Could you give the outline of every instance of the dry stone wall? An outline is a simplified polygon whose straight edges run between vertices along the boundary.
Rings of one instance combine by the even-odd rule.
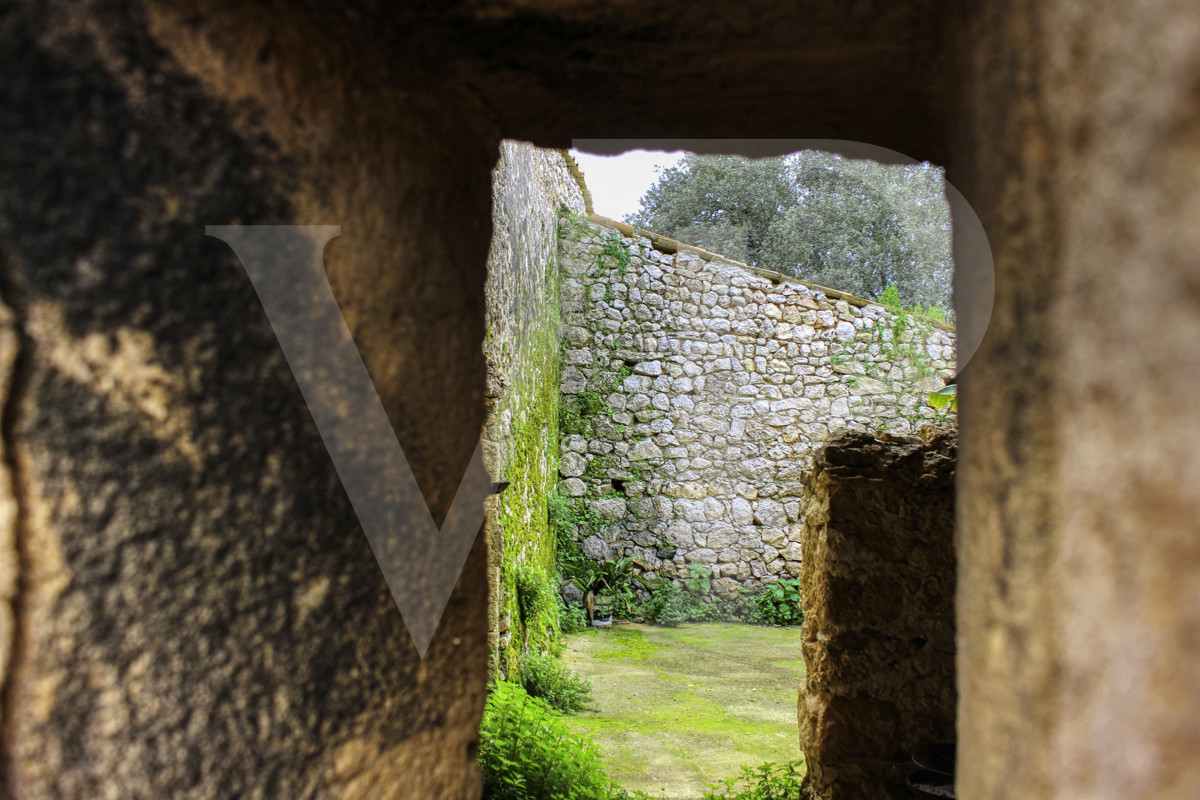
[[[510,484],[502,494],[489,500],[486,528],[489,558],[489,651],[492,673],[507,673],[524,647],[539,649],[556,633],[556,619],[522,619],[516,598],[517,571],[534,569],[548,582],[554,573],[554,535],[547,529],[547,498],[556,483],[559,390],[558,223],[560,209],[583,214],[586,204],[585,191],[567,154],[515,142],[503,142],[500,160],[493,172],[493,235],[488,264],[486,337],[488,418],[484,441],[485,460],[492,475]]]
[[[876,800],[917,797],[904,784],[911,770],[899,769],[915,755],[926,765],[934,763],[920,756],[936,745],[951,745],[956,741],[955,634],[954,602],[956,583],[954,525],[957,431],[949,426],[937,426],[923,439],[844,431],[819,449],[809,481],[802,540],[803,652],[807,670],[799,708],[800,743],[807,764],[806,795],[814,800]]]
[[[722,598],[760,590],[764,582],[800,574],[805,472],[811,468],[814,450],[832,432],[843,428],[908,432],[939,415],[926,404],[927,392],[954,374],[954,333],[919,318],[855,298],[834,300],[819,288],[634,232],[594,217],[566,222],[561,247],[564,342],[561,377],[560,492],[571,497],[592,524],[576,528],[583,552],[598,560],[630,555],[643,575],[679,578],[695,563],[714,572],[714,592]]]

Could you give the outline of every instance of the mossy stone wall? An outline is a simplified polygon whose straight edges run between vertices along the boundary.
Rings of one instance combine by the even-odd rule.
[[[489,410],[484,449],[492,475],[510,484],[502,494],[489,500],[487,528],[489,551],[489,640],[492,674],[509,675],[522,652],[554,648],[558,638],[555,572],[555,537],[547,522],[547,499],[557,482],[559,378],[559,312],[557,248],[560,208],[582,214],[585,204],[583,190],[565,153],[506,141],[493,175],[493,241],[488,263],[486,352],[488,367],[487,400]]]

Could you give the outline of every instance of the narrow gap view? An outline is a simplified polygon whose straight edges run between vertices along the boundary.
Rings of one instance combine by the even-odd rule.
[[[954,590],[955,352],[950,225],[941,169],[927,164],[888,166],[810,150],[770,159],[685,154],[603,159],[505,141],[493,180],[493,237],[487,291],[488,469],[507,488],[488,501],[490,693],[479,737],[485,799],[658,798],[662,800],[954,796]]]

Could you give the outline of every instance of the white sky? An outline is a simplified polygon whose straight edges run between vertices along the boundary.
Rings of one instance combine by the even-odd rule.
[[[594,213],[620,221],[627,215],[636,212],[640,207],[640,199],[657,178],[656,167],[666,168],[674,165],[683,156],[684,152],[670,152],[635,150],[616,156],[598,156],[571,150],[572,155],[578,164],[593,200]]]

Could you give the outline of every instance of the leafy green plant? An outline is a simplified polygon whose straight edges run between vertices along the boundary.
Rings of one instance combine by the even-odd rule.
[[[672,580],[660,578],[652,589],[650,598],[642,608],[643,615],[658,624],[672,627],[686,622],[709,621],[732,618],[734,609],[707,601],[705,596],[711,587],[711,570],[699,564],[693,564],[688,577],[684,578],[685,589],[681,590]]]
[[[520,686],[502,680],[491,686],[481,726],[478,761],[482,774],[485,800],[595,800],[619,793],[605,774],[597,748],[591,740],[572,733],[563,720],[546,702],[533,698]]]
[[[803,621],[803,612],[800,606],[800,583],[798,579],[782,578],[777,581],[766,585],[763,591],[755,598],[758,614],[765,623],[776,625],[793,625]]]
[[[596,563],[582,553],[576,538],[583,538],[599,529],[599,517],[583,503],[564,496],[556,491],[549,495],[547,501],[548,523],[556,538],[556,566],[559,573],[569,578],[574,578],[590,564]],[[577,580],[576,585],[581,587]]]
[[[586,615],[583,609],[577,606],[565,606],[560,612],[560,632],[567,635],[579,633],[587,629],[587,622]]]
[[[735,778],[728,778],[718,784],[709,784],[709,790],[704,793],[704,800],[798,800],[801,796],[801,781],[804,775],[804,761],[779,763],[765,763],[755,768],[743,767],[741,775]]]
[[[591,681],[580,676],[569,668],[550,656],[538,654],[525,654],[518,663],[521,684],[530,696],[544,700],[557,710],[565,712],[573,712],[584,708],[590,700],[593,686]]]
[[[607,257],[613,260],[618,275],[622,276],[626,274],[631,261],[630,252],[623,242],[620,234],[614,231],[605,241],[597,256],[597,265],[602,271],[605,267],[604,259]]]
[[[702,596],[710,593],[712,582],[712,570],[705,565],[694,563],[688,565],[689,573],[683,580],[684,585],[688,592],[694,595]]]
[[[593,416],[601,412],[605,406],[603,399],[596,391],[586,390],[575,395],[575,400],[580,412],[584,416]]]
[[[663,585],[655,589],[648,604],[648,616],[658,624],[671,627],[687,622],[702,621],[716,616],[716,607],[693,594],[679,590],[672,581],[665,581]]]
[[[541,619],[557,625],[558,609],[558,599],[549,577],[540,568],[519,564],[516,567],[515,580],[518,608],[522,621],[528,626],[536,619]]]
[[[879,296],[879,303],[896,311],[902,311],[902,305],[900,296],[897,287],[893,285],[888,285]]]
[[[574,434],[587,435],[590,431],[591,423],[571,404],[563,404],[559,410],[559,425],[560,435]]]
[[[591,592],[598,594],[610,594],[623,586],[627,586],[632,575],[633,561],[629,556],[600,562],[585,558],[584,562],[571,567],[568,576],[584,593]]]
[[[936,391],[930,392],[928,399],[930,406],[937,408],[946,408],[949,410],[957,410],[957,386],[954,384],[949,384]]]
[[[552,530],[556,532],[574,524],[574,510],[568,497],[557,491],[553,491],[547,497],[547,512],[548,522]]]

